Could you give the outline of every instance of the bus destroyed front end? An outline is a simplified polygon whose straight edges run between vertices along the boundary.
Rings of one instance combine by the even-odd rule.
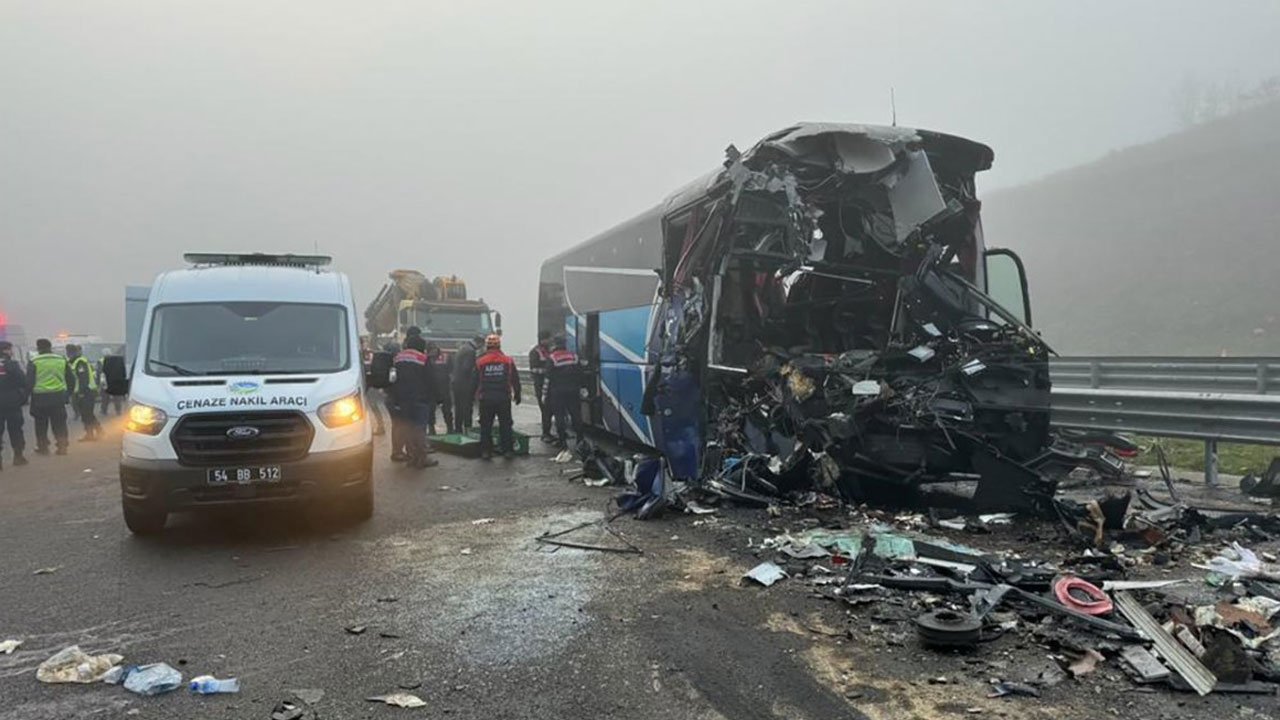
[[[659,330],[648,404],[673,476],[705,491],[742,501],[768,503],[780,496],[800,499],[820,493],[853,502],[913,503],[932,484],[949,482],[948,491],[963,489],[958,500],[981,509],[1048,510],[1055,486],[1050,466],[1063,461],[1050,447],[1048,349],[1017,313],[1003,307],[980,289],[987,287],[975,173],[991,166],[991,149],[961,138],[901,128],[819,124],[797,126],[771,136],[743,154],[730,146],[724,169],[693,190],[687,227],[669,233],[664,277],[666,320]],[[680,425],[690,374],[701,393],[700,436],[706,440],[693,458],[687,443],[662,442],[681,435],[666,426]]]

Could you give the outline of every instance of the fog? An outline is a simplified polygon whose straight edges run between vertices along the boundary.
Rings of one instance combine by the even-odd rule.
[[[1164,0],[1141,2],[767,2],[724,0],[673,3],[546,0],[539,2],[64,2],[0,0],[0,311],[33,335],[65,331],[122,337],[123,285],[144,283],[194,249],[326,252],[352,277],[361,309],[396,266],[463,275],[473,292],[503,312],[510,349],[524,350],[533,339],[537,267],[543,259],[652,205],[674,188],[717,164],[731,141],[741,147],[798,119],[889,123],[892,87],[899,123],[966,135],[994,146],[997,163],[979,179],[982,189],[1013,186],[1174,130],[1171,90],[1188,73],[1246,84],[1280,72],[1273,36],[1280,25],[1280,5],[1271,0],[1214,3]]]

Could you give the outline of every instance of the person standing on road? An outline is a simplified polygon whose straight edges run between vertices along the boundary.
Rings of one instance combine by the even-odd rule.
[[[548,360],[547,402],[554,416],[558,446],[567,447],[566,425],[572,428],[575,437],[580,443],[582,439],[579,359],[575,352],[568,350],[565,336],[557,335],[554,340],[553,347]]]
[[[394,367],[396,378],[390,389],[396,406],[393,415],[398,414],[405,432],[409,467],[424,468],[438,465],[437,461],[428,457],[426,427],[430,416],[431,388],[426,364],[425,343],[419,334],[406,339],[405,348],[395,355]]]
[[[27,393],[30,399],[30,413],[33,419],[37,454],[47,455],[49,451],[49,431],[51,424],[58,456],[67,454],[68,436],[66,407],[68,400],[68,389],[75,384],[71,369],[65,357],[53,353],[50,340],[43,338],[37,340],[37,354],[30,358],[27,375]]]
[[[541,440],[545,443],[553,442],[551,431],[552,412],[544,394],[545,389],[546,375],[549,368],[549,357],[551,349],[551,333],[547,330],[541,330],[538,334],[538,343],[529,351],[528,360],[536,399],[539,407],[541,418]]]
[[[27,465],[27,461],[24,455],[25,445],[22,410],[27,396],[27,382],[20,365],[12,356],[13,351],[12,344],[7,341],[0,341],[0,468],[3,468],[3,440],[6,427],[13,453],[13,466]]]
[[[383,403],[381,398],[373,388],[366,387],[364,395],[365,402],[374,421],[373,435],[378,436],[385,434],[385,424],[382,411],[380,407]],[[366,377],[369,373],[374,353],[368,340],[362,338],[361,342],[362,358],[362,367]],[[104,401],[104,414],[105,412],[105,399]]]
[[[472,412],[476,380],[476,369],[477,349],[482,347],[483,339],[477,336],[470,342],[461,343],[454,359],[452,382],[454,405],[455,429],[460,433],[468,433],[472,426]]]
[[[492,456],[492,438],[493,424],[496,417],[499,427],[499,451],[507,457],[514,457],[512,430],[512,399],[518,406],[521,401],[521,385],[517,369],[512,358],[502,353],[500,336],[491,333],[485,340],[486,353],[475,361],[475,395],[479,408],[480,440],[481,457],[489,460]]]
[[[109,414],[109,408],[114,407],[116,416],[122,415],[123,409],[123,398],[119,396],[113,396],[107,390],[107,383],[104,369],[107,358],[111,356],[111,350],[106,350],[96,364],[96,374],[100,391],[101,402],[100,409],[100,415],[106,418]]]
[[[444,433],[450,434],[455,432],[454,414],[452,408],[451,378],[453,365],[451,358],[443,352],[435,342],[428,342],[426,348],[428,373],[430,377],[432,395],[434,400],[429,427],[429,434],[435,434],[435,409],[439,409],[445,424]]]
[[[84,426],[85,434],[78,440],[82,442],[91,442],[100,439],[101,427],[95,415],[98,387],[95,369],[88,359],[83,354],[79,345],[69,344],[66,349],[73,378],[71,389],[72,401],[78,409],[80,418]]]

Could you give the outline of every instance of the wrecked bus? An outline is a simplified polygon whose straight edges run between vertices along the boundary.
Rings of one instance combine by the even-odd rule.
[[[743,153],[730,145],[722,166],[670,194],[661,204],[548,260],[541,266],[538,328],[564,334],[590,369],[582,416],[591,427],[661,453],[667,477],[742,500],[763,502],[788,493],[820,491],[852,501],[901,496],[938,481],[973,481],[975,503],[988,507],[1022,507],[1053,493],[1037,468],[1050,443],[1048,347],[1030,327],[1030,306],[1022,263],[1012,251],[984,247],[975,174],[992,166],[990,147],[952,135],[898,127],[806,122],[773,133]]]

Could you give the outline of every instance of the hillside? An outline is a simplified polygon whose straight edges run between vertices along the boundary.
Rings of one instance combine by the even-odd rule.
[[[1027,264],[1035,324],[1061,354],[1280,355],[1280,117],[1280,103],[1270,103],[1139,146],[1117,151],[1102,159],[1020,187],[989,193],[984,197],[984,225],[988,246],[1016,248]],[[1068,120],[1062,129],[1047,132],[1070,132]]]

